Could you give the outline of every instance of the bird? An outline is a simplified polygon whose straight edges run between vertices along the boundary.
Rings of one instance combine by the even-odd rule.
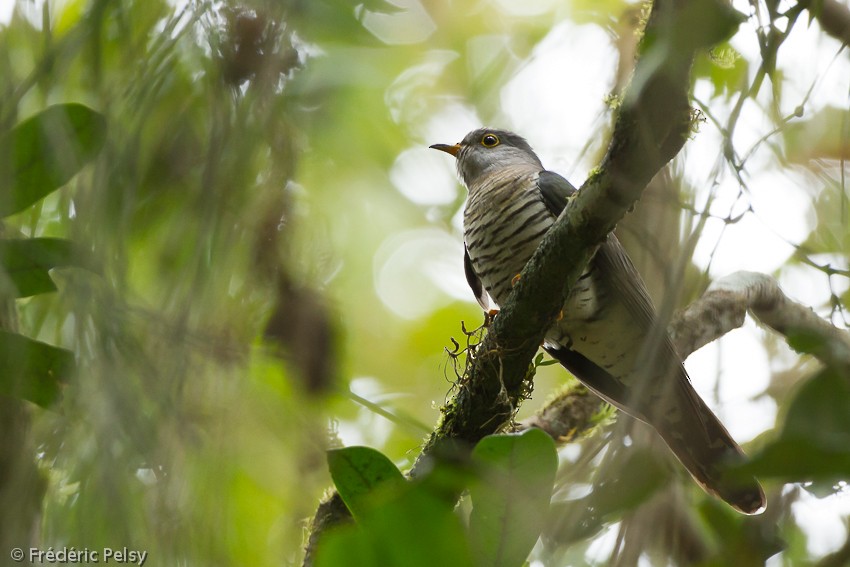
[[[747,456],[695,390],[680,357],[667,333],[654,333],[658,317],[643,280],[613,232],[601,243],[568,295],[558,319],[547,329],[542,348],[592,391],[623,412],[653,427],[694,480],[707,492],[718,497],[743,514],[760,514],[766,507],[764,492],[756,478],[731,478],[726,471],[729,464],[745,462]],[[463,213],[464,269],[467,281],[484,312],[494,312],[497,305],[504,305],[521,271],[577,189],[559,174],[546,169],[527,141],[518,134],[501,129],[483,128],[470,132],[457,144],[434,144],[429,147],[455,156],[457,171],[469,193]]]

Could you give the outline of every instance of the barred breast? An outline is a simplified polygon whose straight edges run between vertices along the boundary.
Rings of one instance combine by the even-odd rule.
[[[510,292],[512,279],[520,273],[554,220],[536,188],[537,171],[524,166],[502,168],[497,174],[486,176],[483,183],[475,184],[469,188],[469,197],[464,212],[464,238],[474,270],[492,299],[500,305],[504,304]]]
[[[522,270],[555,220],[555,216],[546,205],[537,187],[538,169],[523,165],[501,168],[496,174],[485,176],[484,182],[470,187],[468,200],[464,212],[464,238],[474,270],[492,299],[499,305],[504,304],[511,290],[513,280]],[[598,317],[599,305],[590,266],[581,277],[567,303],[571,319],[592,319]]]
[[[538,169],[533,166],[520,165],[502,168],[492,175],[482,176],[484,181],[469,187],[469,196],[464,212],[464,238],[474,271],[493,300],[501,306],[505,303],[511,290],[513,280],[523,269],[556,218],[544,201],[537,185]],[[640,344],[643,331],[633,324],[625,306],[613,299],[604,278],[592,261],[575,285],[563,308],[563,318],[547,331],[546,342],[552,346],[572,348],[608,371],[624,377],[633,371],[636,349],[627,347],[635,340]]]

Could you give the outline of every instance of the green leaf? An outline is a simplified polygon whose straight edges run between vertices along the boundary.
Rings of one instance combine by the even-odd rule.
[[[43,407],[48,407],[60,397],[62,385],[68,382],[75,370],[75,360],[72,352],[30,339],[21,335],[0,330],[0,393],[27,400]]]
[[[357,522],[332,531],[325,536],[319,548],[315,564],[319,567],[343,566],[364,567],[381,567],[388,565],[420,566],[445,565],[473,567],[466,533],[458,516],[454,512],[456,497],[447,502],[447,493],[457,494],[469,475],[464,467],[437,457],[427,475],[407,483],[393,465],[379,452],[361,446],[329,452],[329,461],[333,461],[332,470],[336,469],[346,479],[345,484],[335,480],[339,489],[342,483],[355,494],[353,512]]]
[[[20,123],[0,139],[0,170],[3,174],[0,178],[6,182],[0,186],[0,218],[22,211],[66,183],[87,163],[97,155],[105,140],[106,126],[102,115],[81,104],[71,103],[52,106]]]
[[[519,435],[498,435],[484,438],[473,450],[473,459],[481,468],[482,480],[469,488],[473,506],[470,518],[470,538],[478,564],[493,567],[522,566],[543,529],[547,517],[558,460],[553,440],[541,430],[531,429]]]
[[[56,288],[47,271],[53,268],[78,264],[70,241],[62,239],[50,238],[31,238],[33,239],[0,240],[0,266],[17,289],[16,297],[20,298],[55,291]]]
[[[850,156],[843,127],[850,118],[850,114],[847,109],[835,106],[824,106],[813,113],[794,121],[781,131],[785,148],[784,157],[793,163],[807,164],[814,160],[832,159],[837,160],[847,160]]]
[[[415,480],[415,484],[441,501],[448,511],[455,510],[459,498],[478,477],[470,461],[468,446],[455,440],[446,439],[436,443],[431,453],[426,459],[426,463],[420,468],[428,473],[418,475]]]
[[[787,336],[787,343],[791,348],[800,353],[816,355],[823,349],[824,343],[821,336],[816,332],[805,329],[789,329]]]
[[[379,550],[375,549],[373,542],[369,536],[359,525],[347,525],[329,531],[324,537],[317,549],[314,561],[315,567],[380,567],[382,563]]]
[[[629,452],[625,460],[617,466],[615,474],[598,483],[595,489],[589,497],[588,505],[602,517],[609,517],[635,508],[645,501],[659,489],[665,485],[669,478],[669,470],[660,459],[647,450],[635,450]]]
[[[405,481],[401,473],[389,459],[377,450],[367,447],[356,446],[329,450],[327,456],[330,473],[337,489],[346,505],[356,520],[360,518],[369,505],[367,496],[372,495],[380,488],[402,485]]]
[[[780,478],[788,482],[802,482],[818,480],[850,480],[850,450],[831,447],[817,442],[813,443],[807,438],[781,438],[760,451],[743,469],[764,478]]]
[[[379,505],[372,506],[363,513],[357,524],[333,531],[326,536],[319,549],[315,563],[316,567],[384,567],[388,565],[410,567],[432,567],[436,565],[450,565],[454,567],[473,567],[469,547],[461,521],[439,497],[431,493],[424,485],[416,483],[405,483],[395,490],[381,491],[376,495]]]
[[[597,482],[592,491],[585,497],[553,505],[552,524],[549,529],[552,536],[562,543],[571,543],[592,537],[605,525],[616,520],[623,514],[636,508],[648,499],[668,482],[670,475],[669,470],[651,451],[634,449],[620,456],[602,472],[606,478]]]
[[[717,546],[715,553],[710,560],[697,563],[705,567],[713,567],[745,565],[750,566],[767,564],[769,558],[781,552],[788,552],[788,526],[755,522],[737,512],[717,498],[703,498],[696,507],[705,533],[712,535],[712,541],[722,542],[722,546]],[[786,565],[798,565],[800,562],[791,562]]]
[[[838,449],[850,450],[850,378],[833,369],[826,369],[804,384],[790,405],[782,431],[782,437],[807,437],[826,446],[831,446]]]
[[[850,249],[850,233],[847,229],[846,214],[846,195],[840,183],[824,183],[820,187],[816,198],[813,203],[816,217],[811,232],[799,248],[798,253],[791,257],[793,261],[799,264],[802,258],[821,253],[845,255],[846,250]],[[799,143],[809,150],[806,139],[800,139]],[[842,123],[840,118],[833,117],[837,124]],[[816,160],[814,167],[819,167]],[[850,121],[843,121],[850,125]]]
[[[836,370],[826,369],[803,385],[791,403],[780,434],[776,440],[766,446],[747,463],[739,467],[743,472],[760,476],[780,478],[787,481],[825,481],[850,480],[850,380]]]
[[[364,525],[387,559],[382,565],[403,565],[407,567],[431,567],[435,565],[456,565],[460,567],[473,567],[469,547],[461,521],[441,499],[422,486],[415,484],[402,490],[398,496],[374,509],[369,515]]]
[[[538,353],[533,361],[533,365],[535,369],[541,367],[550,366],[548,365],[558,364],[558,360],[552,359],[544,360],[544,356],[543,353]]]
[[[714,87],[714,96],[724,96],[728,98],[736,95],[747,81],[749,64],[729,43],[724,43],[706,51],[700,51],[695,57],[692,75],[696,78],[707,78]]]

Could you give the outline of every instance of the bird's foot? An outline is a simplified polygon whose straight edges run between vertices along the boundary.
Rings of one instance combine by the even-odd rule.
[[[512,278],[511,282],[511,286],[512,288],[519,282],[521,278],[521,274],[519,273]]]

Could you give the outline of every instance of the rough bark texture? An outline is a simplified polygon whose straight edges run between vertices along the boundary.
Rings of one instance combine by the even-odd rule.
[[[572,384],[552,397],[538,412],[518,423],[518,429],[523,430],[533,427],[541,429],[558,442],[566,443],[575,439],[592,428],[594,424],[594,416],[598,414],[604,404],[603,400],[579,384]]]
[[[747,311],[762,324],[786,338],[791,346],[813,355],[826,365],[837,368],[850,369],[850,334],[837,328],[814,313],[811,308],[793,301],[784,294],[775,279],[768,275],[752,272],[740,271],[715,281],[700,300],[696,301],[681,314],[674,330],[674,338],[680,352],[689,354],[709,342],[742,325]]]

